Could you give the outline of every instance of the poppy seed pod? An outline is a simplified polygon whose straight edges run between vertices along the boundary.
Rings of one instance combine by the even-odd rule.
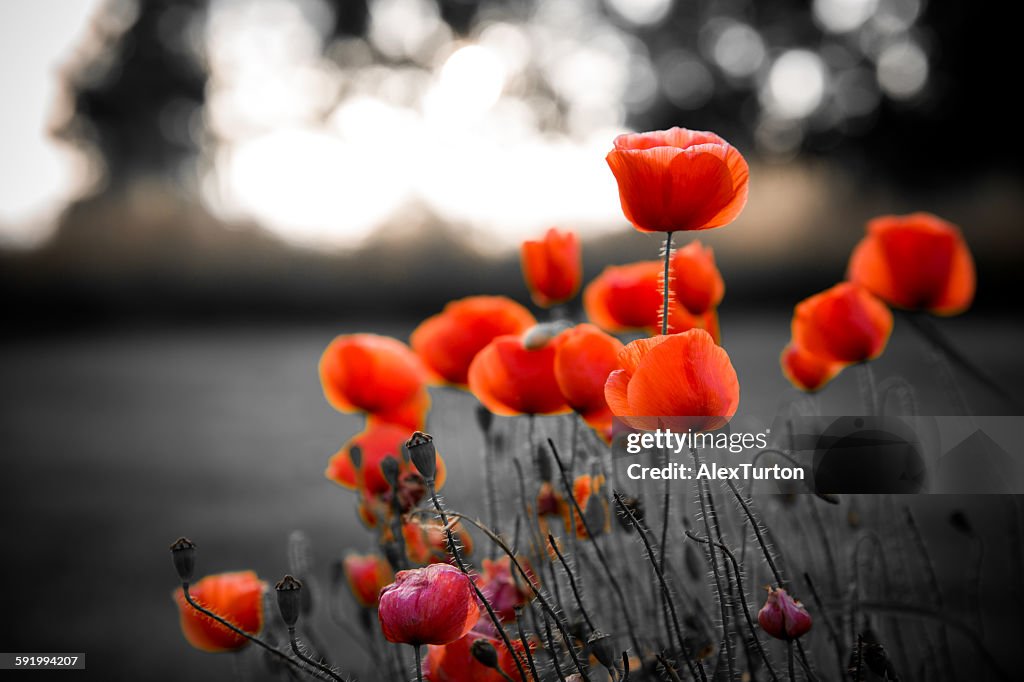
[[[412,463],[426,481],[432,482],[436,472],[436,449],[431,435],[417,430],[405,444],[406,449]]]
[[[287,626],[292,627],[297,623],[301,609],[301,601],[302,583],[289,574],[275,585],[279,610],[283,620]]]
[[[179,537],[170,547],[175,568],[180,578],[183,582],[190,582],[194,574],[195,562],[195,545],[190,539],[183,537]]]
[[[610,636],[599,631],[594,631],[588,639],[587,643],[592,653],[601,665],[610,670],[615,668],[616,662],[616,654],[612,644],[612,640]]]
[[[476,640],[471,644],[470,651],[474,659],[486,667],[494,669],[498,668],[498,659],[497,652],[493,645],[485,639],[481,638]]]

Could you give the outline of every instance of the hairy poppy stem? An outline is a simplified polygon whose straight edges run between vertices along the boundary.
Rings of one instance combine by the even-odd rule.
[[[626,516],[641,538],[662,590],[663,598],[669,609],[678,645],[695,680],[698,676],[706,682],[706,676],[702,667],[699,663],[695,664],[686,646],[675,605],[661,566],[656,557],[645,527],[625,504],[617,490],[613,492],[613,497],[621,512]]]
[[[842,679],[845,675],[845,670],[843,662],[845,658],[842,644],[831,617],[825,608],[821,598],[808,573],[804,572],[804,579],[818,609],[822,614],[828,633],[834,644],[837,663],[839,668],[839,677],[836,679]]]
[[[732,638],[729,632],[728,606],[718,566],[717,553],[716,548],[709,544],[709,556],[722,618],[722,632],[726,647],[726,660],[730,681],[735,680],[735,656]],[[698,492],[705,531],[707,537],[712,538],[711,519],[705,497],[705,490],[710,497],[710,490],[705,481],[698,481]],[[699,471],[701,465],[699,455],[695,447],[690,447],[691,455],[694,461],[694,470]]]
[[[570,567],[561,553],[553,536],[549,532],[548,537],[549,544],[554,551],[558,559],[562,565],[567,575],[571,590],[582,615],[587,624],[588,628],[593,632],[596,628],[586,609],[579,591],[575,577]]]
[[[560,682],[567,682],[560,665],[556,651],[556,647],[551,630],[549,618],[547,612],[542,612],[545,628],[545,632],[548,644],[548,648],[551,654],[554,669]]]
[[[307,674],[316,677],[316,673],[305,668],[298,662],[274,647],[264,642],[257,637],[239,628],[214,612],[207,609],[198,604],[191,595],[189,589],[189,584],[186,580],[182,585],[183,595],[190,606],[201,613],[213,619],[233,632],[256,644],[288,664]]]
[[[664,248],[664,268],[662,284],[663,290],[663,300],[661,326],[661,335],[668,335],[669,310],[670,300],[670,267],[672,252],[671,244],[674,232],[670,231],[666,233]]]
[[[762,529],[758,520],[754,515],[748,503],[731,480],[727,480],[726,482],[743,510],[754,532],[766,561],[772,572],[777,584],[781,587],[785,587],[786,584],[782,577],[771,553],[768,548],[764,538]]]
[[[445,512],[437,496],[435,483],[434,479],[427,479],[427,483],[432,501],[444,527],[449,551],[456,562],[458,568],[469,580],[477,597],[484,606],[492,623],[503,642],[512,656],[521,679],[525,678],[526,674],[519,657],[516,653],[511,642],[491,604],[471,576],[459,550]]]
[[[794,659],[794,645],[792,639],[787,642],[787,651],[788,673],[790,682],[796,682]]]
[[[521,608],[516,607],[516,625],[520,643],[522,644],[530,671],[535,680],[541,680],[536,667],[530,646],[523,628],[521,616]],[[509,678],[498,665],[497,670],[503,674],[501,675],[507,679]]]
[[[422,668],[421,649],[421,645],[417,644],[418,645],[414,645],[414,656],[416,660],[417,678],[418,682],[423,682]]]
[[[323,664],[302,653],[299,646],[294,626],[289,626],[288,629],[290,645],[293,652],[299,659],[316,668],[331,678],[340,682],[346,682],[345,678],[342,677],[333,671],[330,667]]]
[[[549,437],[547,441],[557,464],[564,487],[571,506],[579,516],[582,525],[599,561],[607,576],[626,622],[632,644],[639,655],[642,651],[636,633],[635,627],[628,609],[628,605],[621,587],[602,550],[591,530],[573,493],[573,489],[563,462],[553,441]]]
[[[716,544],[730,560],[737,578],[737,584],[745,618],[758,651],[773,681],[779,680],[757,634],[757,629],[752,618],[743,585],[740,566],[733,552],[722,542],[716,542]],[[709,540],[698,536],[690,530],[685,530],[686,536],[695,541],[708,544]]]

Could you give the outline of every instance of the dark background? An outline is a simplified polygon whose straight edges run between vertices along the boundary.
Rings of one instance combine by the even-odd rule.
[[[354,499],[321,476],[328,456],[360,427],[359,418],[335,413],[322,398],[315,373],[319,353],[335,334],[366,330],[405,338],[417,322],[455,296],[500,292],[527,303],[514,250],[481,251],[467,235],[477,229],[415,206],[350,249],[296,245],[252,219],[219,218],[199,197],[199,169],[216,136],[168,134],[164,113],[185,100],[201,117],[209,84],[203,66],[158,38],[169,20],[203,22],[206,2],[158,0],[136,5],[123,29],[103,37],[103,77],[87,78],[96,55],[63,72],[72,112],[51,134],[100,158],[102,170],[88,193],[62,209],[51,238],[31,248],[10,245],[0,252],[0,293],[5,303],[0,345],[0,448],[5,466],[0,491],[6,538],[0,577],[4,590],[0,648],[9,651],[85,651],[93,679],[222,679],[231,673],[230,661],[191,650],[180,636],[170,594],[175,582],[166,546],[182,533],[199,543],[200,573],[252,568],[269,581],[286,571],[285,540],[292,529],[310,535],[320,573],[347,548],[370,549],[372,541],[353,519]],[[714,246],[728,289],[721,313],[724,341],[741,376],[744,410],[769,414],[793,394],[776,366],[794,302],[841,279],[849,250],[872,215],[929,210],[960,224],[979,264],[978,298],[971,312],[938,324],[950,338],[1020,399],[1024,371],[1018,354],[1024,335],[1018,296],[1024,222],[1020,134],[1008,95],[1019,59],[1010,22],[967,2],[926,2],[911,31],[928,48],[929,80],[917,95],[900,101],[883,95],[868,113],[836,122],[822,107],[799,122],[800,142],[787,148],[758,135],[760,75],[738,82],[713,69],[713,92],[698,108],[680,108],[662,89],[624,120],[636,130],[681,126],[719,131],[751,160],[752,200],[736,225],[700,237]],[[1011,600],[1002,599],[1003,585],[1013,580],[1010,500],[994,497],[900,499],[919,513],[954,610],[969,608],[961,555],[966,541],[946,520],[958,508],[991,533],[982,600],[990,637],[1010,637]],[[743,20],[761,31],[772,54],[790,45],[821,51],[833,43],[856,45],[857,34],[832,35],[815,22],[809,3],[679,2],[656,25],[633,26],[601,2],[585,3],[657,56],[679,46],[698,54],[700,29],[717,16]],[[477,505],[479,434],[449,415],[471,407],[467,396],[439,390],[429,429],[441,434],[450,469],[449,497],[454,506]],[[620,231],[583,233],[587,279],[609,264],[656,256],[657,239],[636,233],[623,223]],[[530,4],[441,0],[437,7],[456,38],[472,38],[483,16],[529,17]],[[901,323],[876,371],[926,383],[934,376],[919,341]],[[369,11],[364,1],[327,2],[326,41],[367,33]],[[1009,408],[963,376],[959,377],[978,414],[1006,414]],[[856,394],[855,377],[843,375],[824,397],[826,408],[841,414]],[[811,208],[776,236],[781,208],[798,193]],[[363,661],[321,617],[321,627],[357,671]],[[952,409],[942,392],[928,392],[921,410],[940,415]],[[376,52],[372,58],[389,69],[404,62]],[[130,4],[107,3],[98,14],[123,12]],[[18,10],[7,7],[3,18],[17,21]],[[18,105],[13,93],[5,93],[5,107]]]

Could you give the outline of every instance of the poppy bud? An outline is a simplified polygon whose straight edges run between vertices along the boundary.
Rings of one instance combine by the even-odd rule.
[[[393,456],[388,456],[383,459],[380,465],[381,471],[386,481],[392,490],[398,490],[399,484],[398,477],[399,479],[400,467],[398,462]]]
[[[616,664],[616,653],[613,648],[611,637],[599,631],[594,631],[589,638],[587,642],[592,653],[601,665],[610,670],[614,669]]]
[[[497,652],[493,645],[485,639],[476,639],[471,645],[470,650],[472,655],[478,662],[487,667],[493,669],[498,669],[498,659]]]
[[[431,435],[417,430],[405,444],[406,449],[413,464],[426,481],[433,481],[436,471],[436,449]]]
[[[800,601],[793,599],[782,587],[774,589],[769,586],[767,600],[758,614],[758,622],[767,634],[778,639],[787,640],[797,639],[811,629],[812,619]]]
[[[362,449],[357,445],[353,444],[349,449],[349,458],[354,469],[356,470],[360,469],[362,462]]]
[[[194,574],[195,560],[195,544],[190,540],[184,537],[179,537],[170,547],[175,568],[180,578],[183,582],[190,582]]]
[[[290,575],[285,575],[283,579],[276,584],[277,602],[282,618],[287,626],[293,627],[298,620],[301,608],[301,599],[302,583]]]
[[[449,564],[432,564],[424,568],[401,571],[397,573],[395,582],[382,589],[379,598],[378,615],[385,638],[391,642],[409,644],[415,646],[426,644],[446,644],[464,636],[479,620],[479,608],[469,577]]]

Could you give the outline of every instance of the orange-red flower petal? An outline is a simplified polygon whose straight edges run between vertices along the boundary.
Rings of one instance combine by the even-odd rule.
[[[780,357],[780,362],[784,375],[798,389],[809,392],[818,391],[833,379],[846,365],[841,363],[825,360],[802,349],[791,342],[783,350]]]
[[[372,334],[355,334],[336,337],[325,350],[320,359],[319,374],[325,397],[332,406],[342,412],[361,411],[372,413],[385,413],[399,408],[413,399],[424,386],[427,373],[416,355],[404,344],[396,339]]]
[[[580,245],[577,235],[570,231],[561,231],[551,227],[540,241],[530,240],[524,241],[521,246],[521,265],[524,278],[535,303],[542,307],[548,307],[569,301],[579,290],[582,278],[582,261]]]
[[[394,581],[394,573],[390,565],[385,558],[377,554],[364,555],[350,554],[343,559],[343,570],[354,598],[362,607],[371,608],[377,606],[380,590]]]
[[[677,301],[693,315],[702,315],[715,308],[719,305],[724,295],[724,281],[715,263],[713,251],[710,247],[705,248],[699,241],[695,240],[676,251],[671,260],[672,274],[672,287]]]
[[[445,645],[430,645],[423,663],[423,671],[425,678],[431,682],[506,682],[508,678],[518,682],[525,682],[520,676],[513,655],[499,638],[482,632],[486,625],[480,624],[460,639]],[[498,665],[502,672],[485,666],[474,657],[471,652],[472,643],[478,640],[484,640],[493,646],[498,656]],[[522,666],[526,667],[524,651],[518,640],[513,639],[512,643],[516,653],[522,660]],[[481,620],[485,620],[486,616],[481,616]]]
[[[215,613],[245,632],[255,635],[261,631],[263,624],[263,596],[265,585],[251,570],[207,576],[190,586],[190,594],[198,604]],[[187,603],[182,589],[178,588],[173,594],[180,614],[180,624],[185,638],[192,646],[207,652],[235,651],[247,645],[249,640],[235,633],[225,626],[195,609]]]
[[[912,310],[928,310],[939,315],[954,315],[969,308],[975,294],[976,278],[973,258],[957,226],[928,213],[915,213],[904,216],[883,216],[868,222],[868,233],[853,251],[848,270],[848,277],[891,305]]]
[[[735,414],[739,400],[739,382],[728,355],[705,330],[695,329],[683,333],[638,340],[626,345],[618,356],[620,367],[609,376],[605,389],[606,399],[614,414],[641,428],[657,427],[659,421],[696,430],[712,430],[721,427]]]
[[[746,203],[749,180],[749,168],[743,156],[723,139],[713,133],[675,128],[666,131],[623,135],[615,139],[614,148],[605,158],[618,183],[621,206],[626,217],[639,231],[684,231],[710,229],[728,224],[738,216]]]
[[[610,436],[612,415],[604,396],[604,386],[610,373],[618,367],[617,354],[624,346],[619,340],[603,332],[594,325],[581,324],[562,333],[558,341],[554,368],[556,380],[567,403],[592,427],[606,439]]]
[[[470,366],[468,378],[470,390],[492,413],[509,416],[524,414],[552,414],[569,412],[569,408],[561,394],[554,372],[554,365],[557,343],[548,343],[537,349],[527,350],[519,336],[508,335],[496,338],[477,354]]]
[[[792,323],[792,338],[794,343],[802,349],[828,362],[853,363],[874,359],[882,353],[892,330],[893,320],[892,313],[883,303],[861,286],[848,282],[844,282],[800,302],[796,307]]]
[[[442,312],[427,319],[417,327],[410,339],[412,347],[427,367],[446,383],[463,387],[467,384],[469,367],[475,355],[496,337],[511,334],[520,334],[537,323],[534,317],[526,308],[508,298],[500,296],[474,296],[448,303]]]

